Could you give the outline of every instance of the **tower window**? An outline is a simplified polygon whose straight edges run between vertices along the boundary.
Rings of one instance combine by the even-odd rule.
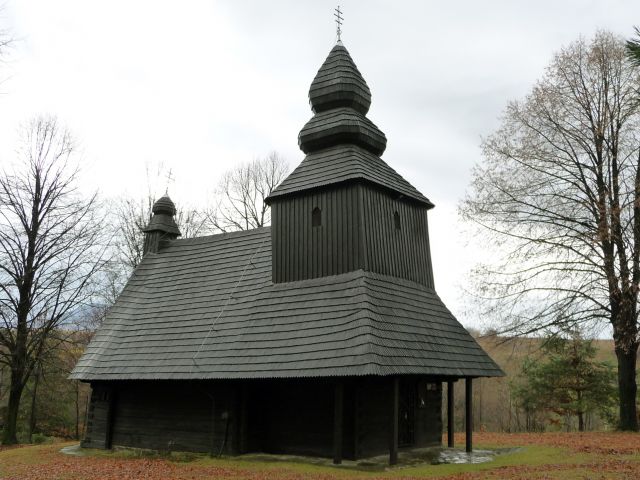
[[[401,223],[400,216],[398,212],[399,211],[395,211],[393,216],[394,218],[394,225],[396,230],[400,230],[401,228]]]
[[[315,207],[312,212],[312,227],[316,227],[321,226],[322,222],[322,218],[321,209],[317,207]]]

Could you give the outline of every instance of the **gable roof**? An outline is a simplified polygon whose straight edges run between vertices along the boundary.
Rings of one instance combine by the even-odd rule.
[[[271,193],[267,200],[270,202],[277,198],[297,192],[326,186],[352,180],[364,180],[391,190],[424,204],[429,208],[434,207],[433,203],[379,157],[366,150],[355,145],[339,145],[309,154],[279,186]]]
[[[271,281],[271,248],[270,227],[255,230],[173,241],[158,253],[147,255],[138,267],[72,373],[71,378],[82,380],[271,378],[413,374],[451,376],[500,376],[502,372],[446,308],[433,289],[408,281],[359,270],[341,275],[275,285]]]

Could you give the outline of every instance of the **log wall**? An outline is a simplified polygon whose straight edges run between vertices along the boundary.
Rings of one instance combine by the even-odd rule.
[[[93,382],[86,436],[82,443],[83,447],[108,448],[112,445],[167,451],[188,451],[230,455],[252,452],[333,457],[335,378],[310,379],[233,381],[159,381]],[[388,453],[391,418],[391,378],[380,377],[341,378],[343,386],[343,459],[355,459]],[[410,416],[413,423],[408,427],[413,433],[411,446],[418,447],[440,444],[442,432],[440,384],[417,377],[402,377],[400,391],[412,398],[401,398],[401,404],[412,403],[416,408]]]

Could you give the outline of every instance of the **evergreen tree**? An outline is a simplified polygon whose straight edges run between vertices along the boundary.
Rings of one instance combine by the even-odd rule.
[[[577,417],[579,431],[585,431],[585,416],[589,413],[596,413],[609,418],[616,401],[615,376],[613,367],[605,362],[595,361],[596,350],[592,342],[576,335],[569,339],[555,338],[547,340],[543,347],[543,357],[538,360],[529,359],[524,363],[521,376],[522,382],[514,388],[515,395],[528,417],[535,412],[553,413],[563,417],[570,416]]]
[[[640,66],[640,28],[636,27],[635,28],[636,37],[631,39],[626,42],[627,54],[629,58],[636,66]]]

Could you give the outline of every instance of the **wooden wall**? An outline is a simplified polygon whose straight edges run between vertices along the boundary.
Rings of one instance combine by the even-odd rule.
[[[356,458],[364,458],[389,453],[391,414],[391,378],[378,377],[362,378],[357,384],[356,403],[356,413],[357,417],[356,428]],[[442,431],[441,406],[442,394],[440,382],[416,376],[401,377],[401,391],[413,398],[400,399],[401,404],[406,403],[412,403],[415,407],[412,417],[413,442],[409,445],[400,445],[411,448],[424,447],[441,445]],[[432,385],[434,389],[427,391],[427,385]],[[421,406],[421,397],[425,404]]]
[[[250,451],[261,451],[266,453],[308,455],[331,457],[333,453],[334,385],[334,381],[330,379],[297,379],[254,382],[251,388],[251,404],[249,412],[248,435],[255,440]],[[353,423],[348,420],[353,418],[352,408],[345,408],[344,414],[345,418],[343,440],[345,458],[353,458]],[[345,388],[345,406],[352,404],[350,388]]]
[[[389,453],[391,414],[391,379],[385,378],[364,378],[357,384],[356,397],[356,458],[364,458]]]
[[[171,389],[171,385],[145,385],[145,384],[129,384],[119,389],[114,421],[113,445],[133,447],[142,447],[156,450],[210,452],[214,443],[221,446],[224,425],[220,418],[217,424],[216,440],[212,440],[212,401],[205,392],[192,386]]]
[[[108,448],[112,445],[167,451],[221,452],[228,454],[237,453],[239,448],[238,430],[239,426],[237,389],[227,382],[206,382],[133,381],[129,382],[92,382],[92,393],[87,431],[83,446],[94,448]],[[103,391],[108,391],[112,402],[105,402],[100,399]]]
[[[363,247],[366,254],[364,269],[383,274],[414,281],[433,288],[433,275],[431,263],[428,231],[427,210],[421,205],[392,197],[388,192],[362,185],[360,192],[362,197],[363,235],[365,242]],[[395,228],[394,213],[398,212],[400,229]]]
[[[84,447],[109,449],[110,445],[168,451],[187,451],[232,454],[258,452],[329,457],[333,456],[334,390],[336,379],[308,379],[235,381],[196,381],[94,382],[86,436],[82,443]],[[391,379],[383,377],[358,377],[341,379],[344,389],[342,446],[344,459],[364,458],[388,453],[391,412]],[[404,376],[401,380],[402,390],[414,395],[416,409],[413,416],[414,447],[440,445],[442,432],[440,383],[436,389],[425,390],[425,378]],[[419,393],[423,392],[424,405],[420,406]]]
[[[272,245],[273,281],[277,283],[308,279],[339,274],[361,269],[411,280],[432,287],[433,281],[428,234],[427,211],[422,205],[394,197],[388,192],[368,184],[343,184],[274,201],[272,205]],[[315,208],[321,209],[322,225],[313,227],[312,222],[312,213]],[[400,230],[395,227],[394,216],[397,211],[400,221]]]
[[[357,185],[350,185],[274,201],[272,205],[272,247],[273,281],[279,283],[339,274],[362,268],[363,260],[359,206],[360,197]],[[317,207],[321,209],[322,226],[312,227],[312,210]]]

